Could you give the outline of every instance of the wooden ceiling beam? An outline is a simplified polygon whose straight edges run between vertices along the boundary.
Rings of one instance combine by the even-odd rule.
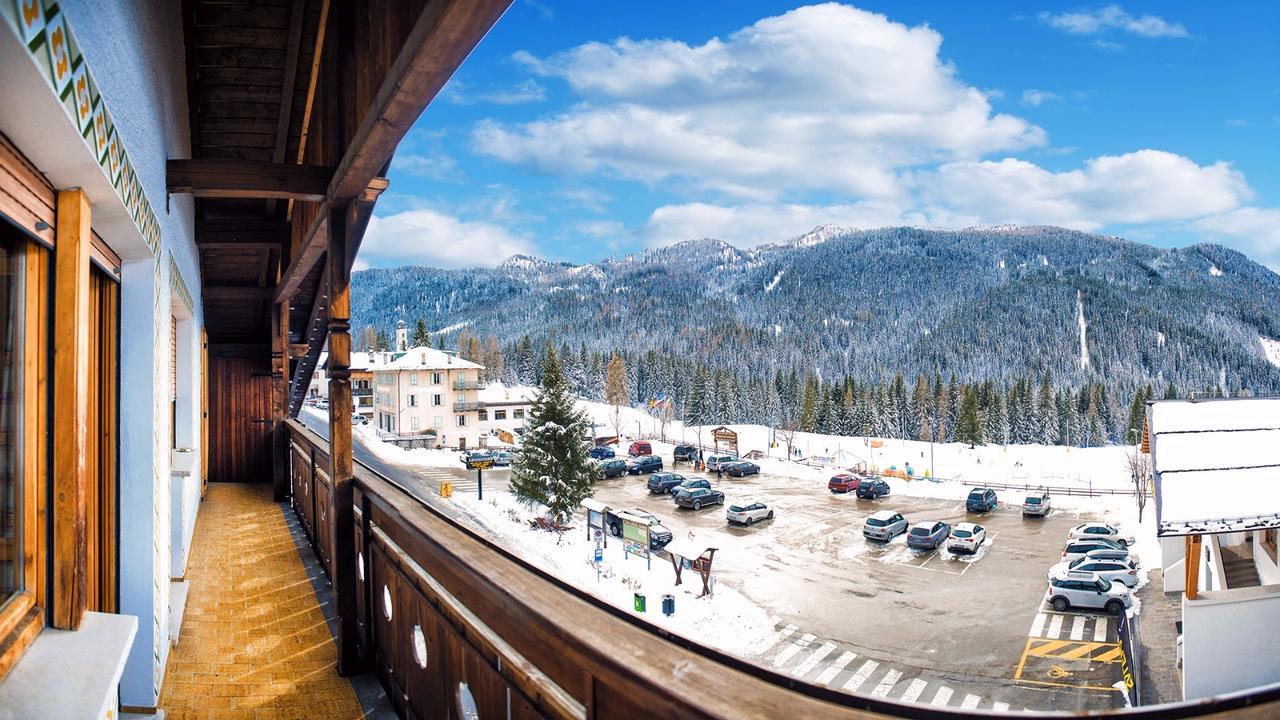
[[[258,301],[270,299],[274,288],[269,287],[228,285],[224,286],[215,285],[202,287],[202,298],[207,301],[228,301],[241,300]]]
[[[332,168],[246,160],[169,160],[167,164],[167,184],[169,193],[190,193],[197,197],[212,198],[263,198],[294,199],[313,202],[324,200],[333,172]]]
[[[277,289],[276,302],[287,301],[321,255],[328,238],[319,231],[331,208],[359,198],[388,163],[396,147],[467,56],[511,4],[512,0],[439,0],[425,5],[382,83],[372,104],[364,110],[361,121],[330,182],[324,205],[299,246]],[[360,235],[352,235],[352,255],[358,248]]]
[[[196,242],[198,247],[230,247],[235,246],[249,248],[266,246],[277,247],[291,239],[291,228],[289,223],[285,222],[250,220],[213,220],[211,221],[197,221],[196,226]]]

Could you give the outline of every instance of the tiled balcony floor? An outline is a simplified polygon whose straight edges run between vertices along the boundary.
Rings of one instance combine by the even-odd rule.
[[[321,606],[280,505],[272,501],[270,485],[210,484],[198,517],[187,573],[191,586],[179,643],[171,652],[160,702],[167,719],[273,720],[323,718],[346,719],[366,717],[351,681],[336,674],[336,647]]]

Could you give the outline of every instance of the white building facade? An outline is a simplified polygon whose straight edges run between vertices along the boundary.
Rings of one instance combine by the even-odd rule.
[[[382,432],[399,437],[416,437],[434,435],[439,446],[469,448],[481,446],[481,433],[478,410],[482,407],[477,393],[486,386],[482,380],[483,366],[457,357],[451,353],[427,347],[413,347],[403,352],[375,353],[376,362],[373,372],[373,416],[375,426]]]

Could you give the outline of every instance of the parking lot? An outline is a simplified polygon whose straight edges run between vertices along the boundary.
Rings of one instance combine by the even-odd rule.
[[[646,475],[615,478],[598,483],[595,498],[614,508],[641,507],[657,515],[675,536],[718,548],[714,570],[718,582],[727,583],[772,613],[774,637],[748,659],[768,668],[833,689],[932,705],[972,709],[1073,711],[1123,707],[1123,695],[1112,687],[1123,675],[1114,617],[1091,611],[1056,613],[1044,603],[1046,570],[1059,560],[1068,529],[1092,516],[1058,509],[1045,519],[1023,519],[1018,505],[1022,498],[1001,496],[998,509],[981,515],[965,512],[964,501],[907,496],[899,480],[890,480],[895,493],[873,502],[828,492],[825,483],[764,474],[738,479],[703,473],[730,503],[750,499],[767,502],[777,517],[747,527],[727,525],[722,505],[696,511],[677,508],[668,496],[648,493]],[[976,522],[987,528],[987,540],[977,554],[957,556],[944,550],[917,551],[907,547],[904,534],[887,543],[866,542],[861,533],[864,519],[880,508],[901,512],[908,521]],[[475,473],[458,468],[403,469],[375,460],[357,444],[356,455],[435,503],[439,480],[452,479],[455,493],[475,493]],[[497,468],[484,473],[486,493],[505,489],[508,471]],[[694,477],[686,464],[670,470]]]
[[[942,705],[996,708],[1078,710],[1123,706],[1123,697],[1110,686],[1122,677],[1113,619],[1101,613],[1055,613],[1043,603],[1048,568],[1058,561],[1069,528],[1091,517],[1060,510],[1043,519],[1023,519],[1018,505],[1022,497],[1002,497],[996,511],[979,515],[965,512],[964,501],[914,497],[898,493],[871,502],[828,492],[824,483],[763,474],[740,479],[705,474],[730,502],[752,498],[773,506],[777,517],[748,527],[727,526],[722,506],[695,511],[676,508],[668,497],[649,494],[643,476],[625,476],[600,483],[595,498],[613,507],[642,507],[659,516],[673,533],[719,549],[715,570],[720,582],[729,583],[777,616],[775,643],[754,659],[764,665],[832,688]],[[917,551],[906,546],[904,534],[887,543],[867,542],[861,535],[864,518],[880,508],[899,511],[910,521],[976,522],[987,528],[987,540],[975,555],[956,555],[944,550]]]

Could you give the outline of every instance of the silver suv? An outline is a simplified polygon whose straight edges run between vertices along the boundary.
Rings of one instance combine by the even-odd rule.
[[[1029,494],[1025,498],[1022,507],[1022,515],[1025,517],[1044,517],[1048,515],[1051,509],[1051,497],[1047,491],[1042,490],[1038,492]]]
[[[865,522],[863,530],[864,537],[871,540],[888,541],[907,530],[907,521],[900,513],[889,510],[881,510],[871,515]]]
[[[1055,574],[1049,580],[1048,599],[1055,611],[1064,612],[1072,607],[1102,609],[1111,614],[1118,615],[1132,605],[1131,590],[1120,583],[1114,583],[1093,573],[1070,570]]]
[[[1069,540],[1064,548],[1062,555],[1062,561],[1073,561],[1087,555],[1094,558],[1130,561],[1132,558],[1127,548],[1114,541],[1103,538],[1085,540]]]

